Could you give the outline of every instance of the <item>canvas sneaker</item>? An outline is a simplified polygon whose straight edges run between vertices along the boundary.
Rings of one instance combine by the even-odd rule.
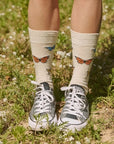
[[[55,113],[55,100],[53,94],[53,90],[50,88],[48,83],[44,82],[39,84],[36,82],[31,82],[37,85],[36,90],[36,94],[35,96],[34,103],[30,112],[28,120],[29,124],[29,126],[33,129],[31,130],[40,131],[44,129],[46,129],[53,123],[54,125],[57,121],[57,117]]]
[[[64,91],[65,91],[65,104],[61,113],[60,117],[58,121],[58,125],[63,124],[63,128],[61,129],[66,130],[72,130],[70,131],[75,132],[75,130],[79,131],[84,127],[88,124],[87,123],[89,116],[89,106],[85,93],[84,89],[81,86],[77,85],[72,85],[68,87],[62,87],[61,90]]]

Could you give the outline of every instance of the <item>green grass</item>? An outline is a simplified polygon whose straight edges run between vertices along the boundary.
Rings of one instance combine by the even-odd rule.
[[[107,131],[112,131],[114,124],[113,118],[114,98],[114,58],[113,39],[114,35],[113,22],[113,0],[103,0],[103,18],[97,50],[94,62],[91,73],[89,84],[89,92],[87,96],[89,100],[91,114],[89,123],[86,128],[79,132],[64,134],[60,132],[57,126],[51,126],[49,130],[45,130],[42,132],[34,133],[28,126],[28,115],[32,105],[34,97],[34,87],[30,81],[35,79],[33,64],[32,60],[29,40],[28,35],[27,9],[28,5],[28,1],[18,0],[1,0],[0,3],[0,143],[7,144],[29,144],[47,144],[64,144],[79,143],[84,144],[88,143],[103,144],[109,144],[113,143],[112,135]],[[60,9],[61,26],[57,43],[53,62],[56,66],[53,66],[52,70],[53,81],[56,88],[54,93],[58,102],[56,107],[60,113],[64,98],[64,93],[60,91],[60,87],[68,84],[70,80],[72,73],[71,60],[71,56],[61,58],[57,53],[57,51],[62,51],[67,53],[71,53],[71,46],[69,25],[70,25],[71,10],[73,1],[69,0],[63,0],[59,1]],[[108,140],[105,139],[107,132],[110,134]],[[106,134],[104,132],[105,130]]]

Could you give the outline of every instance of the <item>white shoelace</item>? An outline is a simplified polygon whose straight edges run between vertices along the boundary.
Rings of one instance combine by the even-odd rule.
[[[66,103],[64,109],[64,113],[67,113],[78,116],[82,115],[86,118],[83,114],[82,110],[86,107],[85,102],[83,99],[79,98],[79,96],[77,96],[77,94],[82,95],[84,95],[84,93],[80,91],[77,87],[77,89],[73,86],[74,87],[68,86],[70,87],[63,87],[62,86],[61,91],[65,91],[66,101]],[[67,94],[68,91],[68,96]]]
[[[36,95],[34,103],[34,113],[36,114],[41,113],[45,113],[43,112],[48,113],[50,112],[50,102],[51,104],[54,100],[54,99],[53,95],[50,94],[51,90],[45,90],[43,84],[40,84],[34,81],[31,81],[31,83],[38,86],[36,89],[37,93],[36,91]]]

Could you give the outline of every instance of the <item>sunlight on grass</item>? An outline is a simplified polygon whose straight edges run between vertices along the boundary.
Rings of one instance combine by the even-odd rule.
[[[18,143],[26,144],[30,143],[39,144],[84,144],[88,143],[92,144],[111,144],[113,138],[111,134],[114,123],[113,119],[114,97],[114,53],[112,40],[114,36],[113,21],[113,0],[103,0],[103,17],[101,30],[95,58],[91,73],[89,84],[89,92],[87,96],[89,100],[91,114],[90,118],[89,123],[81,132],[75,132],[74,134],[70,132],[65,134],[60,131],[57,126],[51,126],[49,130],[45,130],[42,132],[34,133],[28,126],[28,114],[31,108],[33,102],[34,96],[34,87],[31,83],[31,80],[35,80],[34,70],[34,66],[32,60],[28,32],[27,12],[28,2],[27,0],[23,1],[24,0],[0,0],[0,67],[0,144],[20,144]],[[52,65],[52,75],[55,88],[56,88],[54,92],[56,97],[58,114],[61,112],[61,109],[64,104],[64,93],[60,91],[60,87],[68,85],[71,77],[73,68],[72,64],[70,32],[71,12],[73,1],[69,0],[61,0],[59,3],[60,9],[61,27],[59,33],[57,44],[54,53],[54,59]],[[109,139],[105,140],[106,135],[109,129],[110,132]],[[105,130],[106,134],[104,132]]]

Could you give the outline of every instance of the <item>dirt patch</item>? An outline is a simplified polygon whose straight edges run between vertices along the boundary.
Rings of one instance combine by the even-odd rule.
[[[96,128],[100,127],[101,129],[101,142],[107,142],[112,144],[113,142],[114,144],[114,113],[113,109],[109,108],[107,108],[103,107],[103,108],[96,111],[92,113],[92,117],[94,121],[96,121],[95,125],[93,126]]]
[[[114,130],[112,129],[106,129],[108,130],[104,130],[102,133],[102,137],[101,141],[104,142],[109,142],[114,144]]]

